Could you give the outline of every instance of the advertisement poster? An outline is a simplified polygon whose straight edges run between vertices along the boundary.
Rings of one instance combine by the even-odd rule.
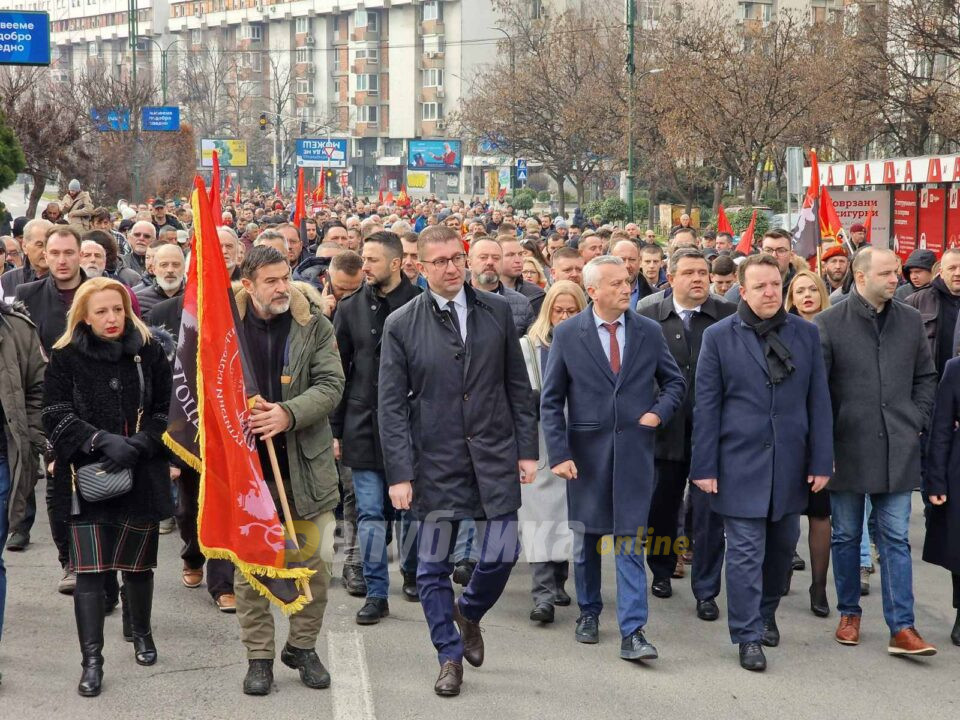
[[[460,170],[462,161],[461,144],[460,140],[409,140],[407,157],[408,169],[431,171],[455,171]]]
[[[0,11],[0,65],[23,65],[46,66],[51,64],[50,23],[49,14],[45,12],[4,11]]]
[[[425,172],[409,170],[406,176],[406,182],[408,190],[412,190],[429,191],[429,180],[430,176],[428,172]]]
[[[850,227],[857,223],[866,224],[868,213],[874,212],[871,227],[871,244],[877,247],[890,247],[891,232],[890,193],[886,191],[831,191],[838,217],[843,227],[849,231]]]
[[[947,210],[946,233],[946,248],[960,247],[960,187],[954,186],[947,191]]]
[[[201,167],[212,167],[212,153],[215,149],[218,153],[220,167],[247,167],[247,148],[246,141],[233,139],[201,139]]]
[[[905,261],[911,252],[917,247],[917,217],[918,193],[914,190],[896,190],[893,194],[893,236],[892,249]]]
[[[347,140],[334,138],[321,139],[300,138],[296,140],[296,163],[298,167],[346,168]]]
[[[919,194],[918,227],[918,242],[917,247],[931,250],[939,257],[944,249],[945,235],[945,218],[946,190],[942,188],[933,188],[931,189],[920,189]]]

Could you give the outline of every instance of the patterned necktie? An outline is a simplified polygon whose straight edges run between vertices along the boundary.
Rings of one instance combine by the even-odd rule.
[[[619,373],[621,364],[620,351],[619,343],[617,337],[617,329],[620,325],[619,321],[614,323],[603,323],[602,327],[606,329],[610,334],[610,359],[611,370],[615,375]]]
[[[447,302],[446,310],[450,318],[452,324],[458,335],[462,339],[462,333],[460,325],[458,313],[454,301],[451,300]]]
[[[683,326],[686,332],[690,333],[691,329],[691,322],[697,311],[693,310],[683,309],[680,314]]]

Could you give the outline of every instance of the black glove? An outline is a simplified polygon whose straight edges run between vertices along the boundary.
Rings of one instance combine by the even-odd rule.
[[[141,457],[148,458],[153,456],[156,452],[156,442],[151,436],[144,432],[138,432],[125,440],[138,451]]]
[[[94,448],[100,451],[105,458],[111,460],[122,468],[131,468],[135,466],[140,456],[139,450],[129,443],[128,439],[119,435],[108,433],[104,433],[95,440]]]

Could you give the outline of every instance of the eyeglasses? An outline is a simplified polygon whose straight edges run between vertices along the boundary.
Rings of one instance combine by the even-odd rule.
[[[152,237],[152,234],[148,233],[131,233],[131,236],[134,237],[148,238]]]
[[[441,258],[433,260],[422,260],[421,262],[425,265],[431,265],[438,271],[444,271],[450,262],[457,268],[462,268],[465,266],[466,254],[461,253],[449,258]]]
[[[767,254],[776,255],[780,256],[785,255],[791,252],[790,248],[761,248],[763,252]]]

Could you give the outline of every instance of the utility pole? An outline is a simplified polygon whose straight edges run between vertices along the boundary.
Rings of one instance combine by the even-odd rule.
[[[628,78],[627,109],[627,130],[626,134],[627,148],[626,192],[627,214],[629,222],[634,222],[634,149],[633,144],[634,93],[636,68],[634,59],[635,47],[635,28],[636,6],[635,0],[626,0],[626,24],[628,51],[626,59],[626,71]]]
[[[511,108],[511,113],[512,121],[510,147],[511,151],[510,181],[511,187],[511,192],[515,191],[517,182],[516,179],[516,144],[513,136],[516,131],[516,107],[514,98],[508,98]],[[514,38],[504,29],[499,27],[491,28],[504,34],[509,44],[511,88],[515,90],[516,86],[515,57]]]

